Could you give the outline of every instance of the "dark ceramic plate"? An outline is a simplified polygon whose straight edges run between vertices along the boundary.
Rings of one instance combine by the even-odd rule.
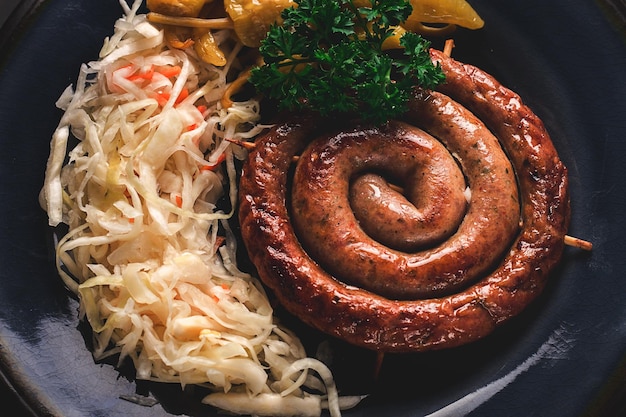
[[[359,407],[344,414],[348,416],[544,416],[619,415],[626,371],[626,221],[623,213],[626,206],[626,58],[624,0],[472,0],[473,4],[487,23],[483,31],[456,31],[454,57],[489,70],[504,84],[517,91],[544,120],[570,173],[573,216],[569,234],[593,241],[595,249],[590,253],[567,247],[561,266],[554,274],[546,291],[528,310],[484,340],[462,348],[443,352],[386,357],[378,382],[370,381],[373,355],[334,343],[337,355],[334,368],[339,386],[347,392],[374,392]],[[37,201],[49,148],[49,140],[61,114],[53,104],[65,87],[74,81],[81,63],[95,59],[104,38],[122,12],[116,0],[48,0],[16,25],[14,19],[3,29],[0,75],[0,319],[0,366],[2,378],[9,388],[35,415],[90,416],[117,416],[216,415],[213,409],[194,406],[200,393],[176,386],[134,382],[128,369],[94,363],[88,349],[88,338],[77,319],[77,303],[64,288],[54,269],[51,231]],[[294,322],[305,342],[320,336]],[[122,398],[156,401],[141,405]]]

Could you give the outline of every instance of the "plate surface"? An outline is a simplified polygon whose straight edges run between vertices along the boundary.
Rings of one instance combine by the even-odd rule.
[[[566,247],[563,261],[543,295],[525,312],[479,343],[453,350],[424,354],[387,356],[377,383],[369,380],[373,356],[331,341],[336,353],[334,369],[339,387],[347,392],[374,392],[358,408],[345,412],[345,416],[557,416],[561,417],[615,415],[626,376],[626,267],[625,244],[626,172],[626,24],[623,1],[559,0],[471,0],[487,24],[477,32],[456,31],[454,58],[482,67],[519,94],[542,117],[570,173],[573,216],[569,234],[594,242],[593,253]],[[216,416],[213,409],[190,405],[197,401],[198,393],[171,385],[157,385],[134,381],[128,369],[117,370],[112,364],[95,364],[88,350],[88,340],[77,318],[77,301],[69,296],[55,272],[51,232],[38,201],[51,135],[62,113],[53,105],[64,88],[75,81],[81,63],[96,59],[104,37],[110,35],[114,22],[122,13],[117,0],[48,0],[14,32],[4,34],[0,73],[0,290],[0,372],[35,415],[84,416]],[[120,396],[157,399],[158,403],[150,406],[124,400]],[[321,337],[294,322],[306,343]]]

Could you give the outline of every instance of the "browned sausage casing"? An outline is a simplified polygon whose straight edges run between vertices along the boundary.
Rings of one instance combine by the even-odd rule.
[[[433,49],[432,58],[440,63],[446,75],[446,83],[436,91],[417,91],[403,120],[378,128],[348,125],[329,134],[317,120],[306,117],[279,125],[259,140],[244,166],[240,183],[240,204],[239,215],[245,246],[264,283],[271,288],[285,308],[305,322],[327,333],[359,346],[380,351],[409,352],[456,346],[476,340],[490,333],[499,324],[522,311],[544,288],[548,275],[560,258],[569,219],[569,202],[566,171],[540,119],[523,103],[518,95],[499,84],[494,78],[477,68],[462,64]],[[322,181],[323,187],[342,188],[346,194],[355,174],[348,169],[338,180],[323,181],[311,170],[331,143],[348,145],[345,149],[355,149],[355,140],[372,152],[375,145],[366,140],[380,136],[401,136],[407,131],[420,137],[422,130],[440,140],[457,159],[467,178],[471,194],[465,216],[442,243],[436,239],[429,248],[414,251],[387,247],[366,239],[367,248],[373,248],[363,262],[353,261],[334,263],[336,269],[355,269],[357,277],[344,281],[335,273],[328,273],[308,252],[316,246],[347,247],[340,238],[327,237],[334,225],[321,226],[328,211],[319,211],[317,196],[307,200],[310,184],[299,190],[301,184],[312,183],[316,193],[327,194],[314,183]],[[472,148],[486,153],[479,157],[470,150],[457,148],[448,141],[458,135],[464,126],[475,135]],[[312,227],[318,237],[307,243],[300,240],[307,233],[307,217],[295,229],[291,219],[301,212],[314,212]],[[292,203],[290,172],[293,156],[304,152],[303,157],[313,163],[295,174]],[[347,238],[363,233],[353,214],[348,216],[353,223],[342,223],[339,229]],[[326,203],[340,215],[348,213],[349,198],[344,195],[333,202]],[[417,264],[413,273],[394,273],[392,266]],[[497,136],[504,153],[487,144],[494,140],[483,124]],[[516,172],[492,173],[492,169],[509,166]],[[362,172],[380,174],[381,168],[368,166]],[[332,168],[340,171],[349,165],[341,160]],[[472,214],[481,205],[492,212]],[[304,151],[315,137],[323,138]],[[319,240],[319,231],[324,239],[335,239],[334,243]],[[519,188],[519,201],[515,189],[514,174]],[[487,253],[496,253],[490,260],[483,260]],[[502,216],[494,216],[493,210],[503,211]],[[483,169],[476,168],[479,163],[489,163]],[[503,221],[495,228],[489,221]],[[377,267],[369,264],[383,258]],[[505,152],[510,162],[501,160]],[[379,272],[386,274],[381,284]]]

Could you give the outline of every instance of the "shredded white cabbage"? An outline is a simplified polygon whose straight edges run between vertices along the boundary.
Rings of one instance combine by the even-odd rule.
[[[259,102],[236,102],[226,110],[218,103],[227,86],[227,75],[237,64],[237,53],[242,46],[229,32],[219,37],[229,58],[227,66],[219,68],[200,62],[192,51],[171,50],[164,46],[162,31],[137,12],[142,1],[136,0],[130,6],[122,0],[123,16],[117,21],[113,36],[105,40],[99,60],[82,66],[75,89],[68,87],[56,104],[65,111],[51,141],[51,150],[40,200],[48,214],[50,225],[68,224],[69,231],[57,244],[57,270],[68,287],[80,297],[81,314],[87,318],[94,331],[96,360],[118,354],[120,359],[132,358],[138,379],[208,385],[214,392],[203,401],[232,412],[265,415],[319,415],[326,406],[334,417],[340,415],[340,404],[330,370],[320,361],[309,358],[297,337],[278,325],[263,287],[256,278],[240,271],[235,263],[236,241],[227,224],[236,203],[234,158],[244,158],[243,148],[229,142],[251,138],[265,128],[259,122]],[[218,199],[229,198],[229,213],[217,209]]]

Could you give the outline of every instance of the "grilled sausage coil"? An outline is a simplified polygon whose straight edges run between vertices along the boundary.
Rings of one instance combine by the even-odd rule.
[[[520,313],[543,290],[549,275],[561,255],[569,219],[567,173],[540,119],[512,92],[483,71],[432,50],[432,59],[440,63],[447,81],[435,91],[416,91],[403,118],[379,127],[344,122],[339,128],[328,128],[311,116],[279,124],[259,140],[244,166],[240,186],[239,218],[244,243],[261,279],[272,290],[286,309],[313,327],[358,346],[380,351],[411,352],[458,346],[482,338],[506,320]],[[405,214],[419,230],[404,233]],[[295,155],[301,155],[294,173],[291,167]],[[404,191],[403,196],[388,183],[399,185]],[[413,239],[417,232],[426,237]]]

